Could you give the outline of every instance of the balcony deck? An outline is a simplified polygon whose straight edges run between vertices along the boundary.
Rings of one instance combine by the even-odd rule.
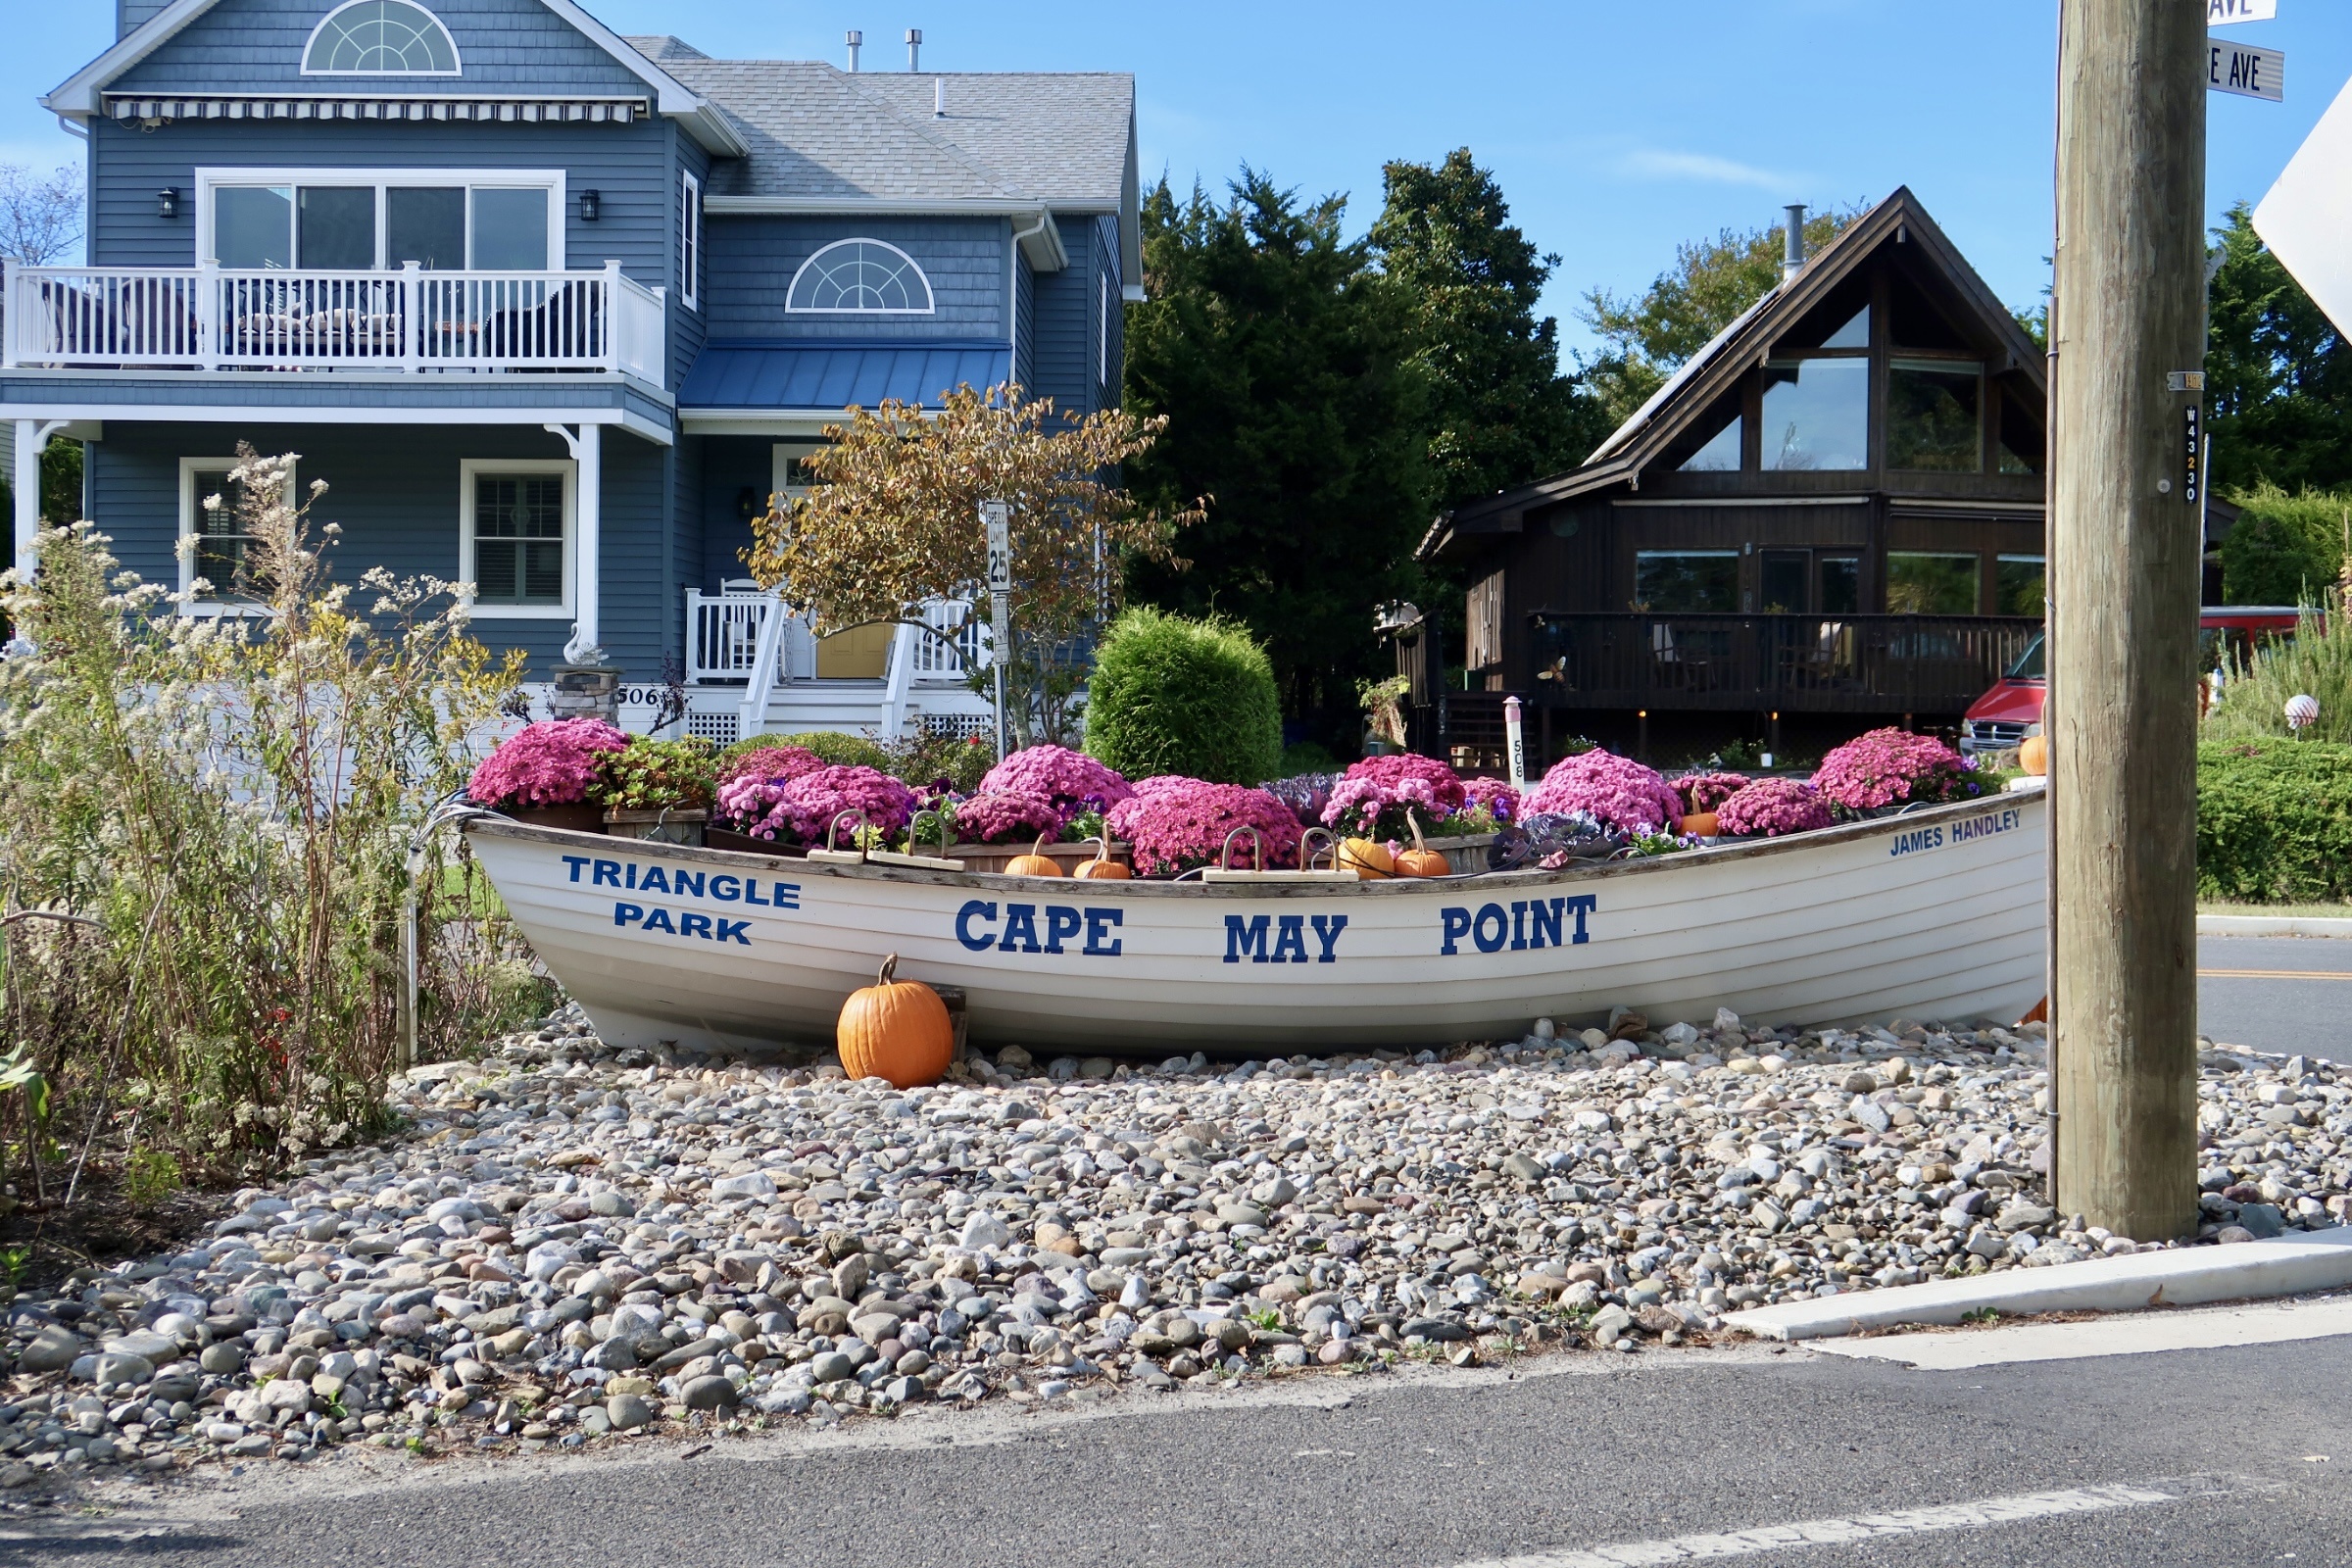
[[[1617,710],[1899,713],[1957,717],[2009,667],[2042,627],[2038,617],[1904,614],[1842,615],[1539,612],[1529,617],[1536,678],[1528,699],[1543,706]]]
[[[661,388],[666,384],[664,295],[623,276],[616,262],[595,270],[529,272],[425,271],[413,265],[398,271],[233,270],[216,268],[151,269],[7,266],[0,289],[6,319],[0,330],[0,368],[180,370],[433,375],[536,371],[623,373]]]

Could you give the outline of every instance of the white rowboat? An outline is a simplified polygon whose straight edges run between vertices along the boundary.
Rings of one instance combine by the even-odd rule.
[[[466,817],[464,830],[514,918],[606,1041],[616,1045],[830,1042],[841,1004],[896,951],[900,977],[964,988],[971,1037],[1127,1056],[1164,1055],[1167,1048],[1417,1046],[1520,1036],[1539,1015],[1581,1026],[1625,1003],[1653,1021],[1711,1021],[1718,1007],[1774,1023],[1852,1026],[1892,1017],[2013,1022],[2043,994],[2045,803],[2039,787],[1796,835],[1595,865],[1419,880],[1227,879],[1176,883],[1015,877],[898,865],[792,859],[533,827],[489,812]]]

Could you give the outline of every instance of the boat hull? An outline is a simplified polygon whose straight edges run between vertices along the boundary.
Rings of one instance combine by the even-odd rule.
[[[964,988],[972,1037],[1116,1056],[1157,1056],[1175,1048],[1417,1046],[1520,1035],[1540,1015],[1582,1026],[1623,1003],[1663,1023],[1710,1021],[1718,1007],[1777,1023],[1851,1026],[1895,1017],[2013,1021],[2043,992],[2045,808],[2037,790],[1781,839],[1576,869],[1348,885],[1081,881],[818,863],[530,827],[485,813],[464,829],[518,926],[609,1042],[625,1045],[830,1041],[841,1003],[895,951],[901,977]]]

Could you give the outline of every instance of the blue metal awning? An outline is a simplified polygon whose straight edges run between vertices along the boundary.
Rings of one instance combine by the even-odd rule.
[[[967,342],[828,343],[822,344],[713,340],[705,347],[687,374],[678,399],[681,410],[842,410],[854,405],[871,409],[886,399],[937,407],[944,394],[967,383],[980,391],[1009,379],[1009,355],[1006,346]]]

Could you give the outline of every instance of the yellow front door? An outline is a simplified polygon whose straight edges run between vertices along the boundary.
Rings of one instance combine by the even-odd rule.
[[[822,679],[879,679],[884,676],[889,649],[896,632],[895,622],[881,621],[858,625],[819,639],[816,644],[816,677]]]

